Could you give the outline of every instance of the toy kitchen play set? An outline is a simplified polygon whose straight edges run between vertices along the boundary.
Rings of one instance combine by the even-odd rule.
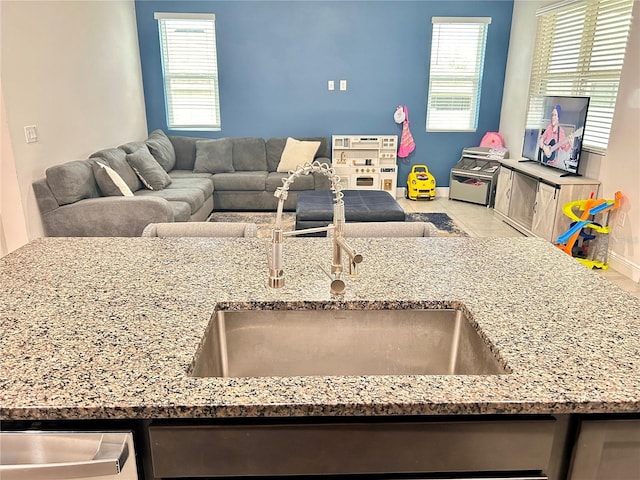
[[[332,166],[340,178],[343,189],[360,189],[383,190],[388,192],[396,199],[397,181],[397,143],[398,139],[396,135],[382,136],[368,135],[364,136],[340,135],[333,135],[332,140]]]

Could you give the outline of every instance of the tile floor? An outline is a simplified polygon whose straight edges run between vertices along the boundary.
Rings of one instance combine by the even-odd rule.
[[[443,196],[437,196],[434,200],[414,201],[399,197],[398,202],[406,212],[445,212],[462,228],[472,237],[519,237],[524,236],[495,216],[493,210],[484,206],[456,200],[451,200]],[[640,284],[610,268],[606,270],[596,270],[609,280],[640,299]]]

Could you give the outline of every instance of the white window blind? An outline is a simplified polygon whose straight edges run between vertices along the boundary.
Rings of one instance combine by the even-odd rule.
[[[588,115],[583,138],[583,148],[603,154],[607,147],[630,25],[633,0],[581,0],[565,2],[538,11],[536,40],[530,85],[530,95],[589,96],[590,100]]]
[[[487,34],[488,25],[492,22],[490,17],[432,17],[433,26],[427,108],[426,131],[476,131]]]
[[[211,14],[195,14],[155,13],[154,18],[158,19],[168,127],[174,129],[217,130],[221,128],[219,100],[217,60],[215,32],[215,16]]]

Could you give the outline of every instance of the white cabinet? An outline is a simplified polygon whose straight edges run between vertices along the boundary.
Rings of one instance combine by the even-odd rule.
[[[500,168],[497,182],[494,209],[505,216],[508,216],[511,193],[513,170],[506,168]]]
[[[559,187],[546,184],[542,182],[538,182],[536,196],[533,210],[532,225],[531,229],[533,233],[540,237],[548,239],[553,236],[556,217],[558,213],[558,204],[560,189]]]
[[[553,242],[570,227],[571,220],[561,210],[567,202],[589,198],[592,193],[597,198],[599,181],[584,177],[562,177],[560,172],[536,163],[520,162],[516,160],[502,160],[496,189],[495,212],[507,223],[527,235],[540,237]]]
[[[578,440],[574,449],[570,472],[569,480],[608,480],[612,479],[629,480],[635,480],[640,479],[640,420],[634,419],[623,419],[619,420],[585,420],[581,422]]]

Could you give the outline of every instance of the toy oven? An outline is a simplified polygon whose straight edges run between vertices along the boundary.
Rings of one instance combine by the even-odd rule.
[[[379,189],[380,179],[379,174],[375,173],[359,173],[357,174],[351,174],[349,184],[350,188],[359,189]]]

